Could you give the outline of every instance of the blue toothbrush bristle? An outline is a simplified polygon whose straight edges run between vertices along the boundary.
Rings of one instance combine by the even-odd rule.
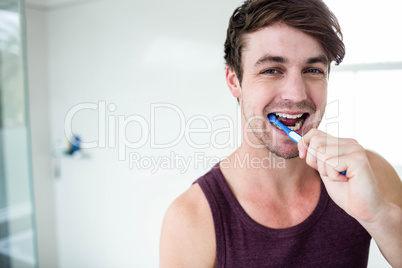
[[[269,121],[273,124],[279,127],[276,123],[277,121],[277,117],[273,114],[269,114],[268,117]]]
[[[282,129],[289,137],[290,138],[297,143],[299,142],[297,141],[289,135],[290,129],[289,129],[285,126],[278,125],[277,123],[278,121],[275,115],[273,114],[269,114],[268,117],[269,121],[274,125]],[[343,171],[339,173],[346,176],[346,171]],[[297,132],[291,131],[295,133]],[[298,135],[300,136],[299,133]]]

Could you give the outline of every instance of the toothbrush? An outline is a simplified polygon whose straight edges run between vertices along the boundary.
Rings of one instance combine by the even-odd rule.
[[[279,121],[274,114],[269,114],[268,117],[270,122],[275,125],[277,126],[287,134],[289,138],[293,140],[296,144],[297,143],[301,140],[302,136],[296,132],[292,130],[291,130]]]
[[[279,121],[274,114],[269,114],[268,117],[270,122],[274,125],[278,127],[286,133],[290,139],[297,143],[301,140],[302,136],[296,132],[290,129]],[[346,176],[346,171],[343,171],[339,173]]]

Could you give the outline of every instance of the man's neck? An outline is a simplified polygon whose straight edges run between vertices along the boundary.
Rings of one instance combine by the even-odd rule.
[[[220,163],[220,167],[224,175],[230,184],[235,187],[238,186],[242,189],[255,192],[255,190],[267,192],[284,197],[298,192],[302,192],[307,188],[310,183],[319,181],[319,177],[316,171],[312,168],[308,166],[304,160],[297,157],[290,159],[285,159],[277,156],[265,149],[256,149],[250,150],[249,148],[239,147],[235,152],[226,159]]]
[[[236,198],[249,216],[257,222],[265,226],[275,228],[285,228],[293,226],[305,220],[312,212],[316,206],[319,198],[321,185],[320,178],[317,172],[306,164],[301,158],[285,159],[276,156],[271,153],[261,154],[252,150],[245,150],[241,147],[231,155],[220,163],[220,168],[228,184]],[[264,159],[266,161],[258,161]]]

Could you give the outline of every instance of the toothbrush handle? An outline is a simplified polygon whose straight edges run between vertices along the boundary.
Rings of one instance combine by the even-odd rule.
[[[276,116],[272,114],[271,113],[268,117],[270,122],[276,125],[284,131],[288,136],[291,139],[296,143],[297,143],[301,140],[302,136],[296,132],[291,130],[280,122],[281,121],[277,120]],[[343,171],[339,173],[346,176],[346,171]]]

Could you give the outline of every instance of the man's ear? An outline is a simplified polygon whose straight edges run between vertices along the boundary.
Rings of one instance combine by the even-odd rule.
[[[240,84],[238,78],[236,74],[230,67],[226,67],[226,81],[231,92],[233,96],[239,99],[241,96],[241,89]]]

